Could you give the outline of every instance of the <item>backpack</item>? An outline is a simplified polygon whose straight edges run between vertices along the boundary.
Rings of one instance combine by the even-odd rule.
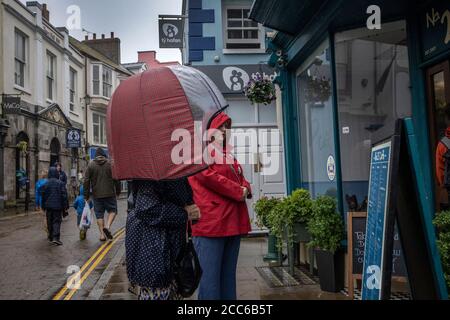
[[[445,188],[449,189],[450,187],[450,138],[446,137],[445,137],[441,139],[441,143],[447,148],[447,150],[443,156],[444,162],[444,175],[443,184]]]

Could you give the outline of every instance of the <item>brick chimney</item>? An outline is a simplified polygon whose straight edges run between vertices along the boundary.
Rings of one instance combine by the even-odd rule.
[[[47,5],[48,4],[44,3],[42,5],[42,15],[43,19],[47,20],[47,22],[50,22],[50,13],[47,7]]]
[[[86,39],[82,42],[86,45],[92,48],[101,53],[108,58],[117,64],[121,64],[121,43],[119,38],[115,38],[113,32],[111,32],[111,38],[106,38],[104,34],[102,34],[101,39],[97,39],[96,33],[93,34],[93,39],[89,39],[89,37],[85,38]]]

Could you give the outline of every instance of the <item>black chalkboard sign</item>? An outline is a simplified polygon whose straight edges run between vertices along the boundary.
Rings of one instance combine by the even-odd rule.
[[[351,255],[352,259],[352,271],[353,275],[361,275],[363,270],[365,241],[366,223],[367,220],[365,212],[354,216],[350,214],[352,228],[351,232],[352,242],[351,240],[352,246],[348,249],[352,251]],[[392,277],[407,277],[406,265],[404,260],[402,247],[398,230],[398,228],[395,228],[394,239],[393,259],[392,270]]]

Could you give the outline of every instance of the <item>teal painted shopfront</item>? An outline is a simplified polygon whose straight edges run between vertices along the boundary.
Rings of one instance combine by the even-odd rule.
[[[440,298],[448,298],[439,255],[435,243],[435,232],[432,221],[441,204],[447,202],[436,182],[435,155],[436,146],[450,124],[444,119],[450,108],[450,1],[400,1],[332,0],[324,1],[302,0],[255,0],[250,18],[277,32],[268,45],[271,51],[270,63],[281,71],[278,80],[282,89],[287,188],[289,193],[298,188],[307,188],[314,197],[325,194],[336,197],[344,217],[348,211],[364,211],[368,188],[371,148],[380,129],[387,130],[398,119],[406,119],[409,143],[413,151],[410,155],[416,177],[416,189],[425,231],[429,241],[428,247]],[[367,24],[378,12],[381,19],[381,30]],[[358,199],[356,204],[349,200],[354,196]]]

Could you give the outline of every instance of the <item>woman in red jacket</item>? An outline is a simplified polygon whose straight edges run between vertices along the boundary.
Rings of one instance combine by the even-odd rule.
[[[199,208],[202,215],[198,223],[193,226],[194,243],[203,272],[199,287],[198,300],[236,300],[236,272],[241,236],[248,234],[251,229],[246,199],[251,197],[251,190],[249,182],[244,178],[242,168],[235,158],[229,153],[230,148],[226,140],[226,131],[231,128],[232,121],[225,113],[221,113],[211,121],[211,131],[209,148],[213,150],[211,154],[215,160],[207,170],[188,178],[194,193],[194,201]]]

